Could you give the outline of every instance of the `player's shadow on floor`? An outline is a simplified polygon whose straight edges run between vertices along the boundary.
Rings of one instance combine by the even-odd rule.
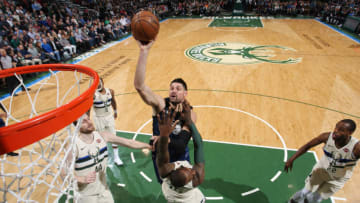
[[[219,178],[215,179],[206,180],[201,184],[201,188],[210,189],[212,189],[216,191],[225,198],[224,199],[224,200],[229,199],[233,201],[233,202],[250,203],[269,203],[269,201],[267,197],[263,192],[259,191],[255,193],[245,196],[243,196],[240,194],[254,189],[256,189],[247,185],[236,184],[234,183],[225,181]],[[203,194],[206,195],[208,194]]]

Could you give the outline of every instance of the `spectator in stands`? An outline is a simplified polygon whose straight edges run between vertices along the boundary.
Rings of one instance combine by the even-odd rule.
[[[0,15],[0,36],[5,36],[9,34],[11,30],[11,26],[10,25],[7,21],[5,15]]]
[[[79,24],[76,19],[75,16],[72,16],[70,23],[71,21],[71,25],[78,27],[79,25]]]
[[[89,50],[91,49],[94,48],[94,44],[95,44],[93,40],[91,39],[87,33],[88,33],[87,27],[83,27],[79,29],[81,32],[81,37],[82,41],[84,41],[86,45],[88,51]]]
[[[36,29],[31,26],[29,26],[29,30],[28,30],[27,34],[29,37],[30,38],[34,40],[35,40],[36,33]]]
[[[44,38],[43,37],[41,46],[44,51],[48,57],[52,58],[51,59],[56,61],[59,62],[61,61],[61,59],[59,51],[54,51],[52,47],[49,42],[48,42],[46,38]]]
[[[0,36],[0,49],[5,49],[6,50],[11,49],[11,47],[6,39],[2,39],[4,38],[1,36]]]
[[[35,35],[35,39],[33,43],[35,44],[39,42],[42,43],[42,39],[40,33],[36,33]]]
[[[35,0],[32,5],[32,10],[35,12],[37,12],[41,10],[42,8],[41,4],[36,0]]]
[[[13,34],[11,38],[10,45],[11,45],[13,49],[17,49],[18,45],[19,47],[20,41],[16,34]]]
[[[23,36],[20,36],[20,39],[23,39],[23,42],[24,40],[27,44],[31,38],[30,37],[28,34],[28,30],[26,29],[24,29],[22,34],[21,35]]]
[[[48,43],[52,46],[50,47],[55,51],[53,52],[58,52],[60,56],[60,61],[61,59],[61,57],[62,55],[64,59],[68,59],[69,57],[68,55],[64,55],[63,48],[60,44],[54,37],[50,35],[48,39]]]
[[[1,63],[1,68],[4,70],[9,69],[15,67],[16,67],[16,62],[15,64],[12,60],[12,56],[11,58],[7,53],[5,49],[0,49],[0,53],[1,55],[0,59]],[[14,90],[16,87],[18,83],[16,78],[14,77],[16,76],[12,76],[10,77],[6,77],[5,80],[7,85],[8,91],[9,94],[12,95]],[[14,92],[14,96],[17,96],[16,92],[15,94]]]
[[[70,44],[74,45],[78,47],[77,45],[75,36],[74,31],[70,30],[69,33],[68,39],[70,43]]]
[[[31,54],[32,58],[32,63],[33,65],[38,64],[42,64],[42,60],[39,58],[41,58],[41,54],[36,47],[34,47],[33,43],[29,43],[29,46],[27,51]]]
[[[20,63],[20,58],[17,53],[15,53],[16,50],[17,52],[17,49],[14,51],[14,49],[10,49],[8,55],[11,57],[12,61],[15,65],[14,67],[17,67],[22,66],[21,61]]]
[[[28,65],[33,64],[32,57],[32,55],[26,50],[22,44],[20,44],[18,48],[17,55],[19,59],[20,64],[25,66]]]
[[[96,30],[101,39],[102,44],[103,43],[107,43],[105,41],[107,40],[105,34],[104,24],[100,22],[97,26],[97,29]]]
[[[68,52],[70,56],[75,56],[76,52],[76,46],[71,44],[70,43],[66,38],[65,34],[63,33],[62,32],[61,37],[59,41],[61,45],[64,49],[64,50]]]
[[[42,63],[46,63],[51,59],[43,49],[42,46],[42,42],[38,41],[39,42],[36,42],[34,47],[37,49],[40,54],[40,58],[42,62]]]
[[[88,34],[90,38],[94,41],[96,47],[101,45],[101,39],[99,35],[98,35],[96,30],[96,26],[92,26],[90,29],[89,33]]]
[[[81,52],[82,52],[86,51],[90,49],[91,48],[87,46],[86,41],[85,43],[82,39],[81,30],[77,28],[76,27],[75,32],[73,32],[75,40],[76,40],[76,46],[80,48]]]
[[[22,32],[21,34],[20,32],[18,39],[20,43],[19,45],[21,45],[21,44],[25,46],[27,46],[28,42],[28,40],[24,38],[24,34],[22,34],[25,32]]]
[[[124,15],[121,15],[120,22],[121,27],[120,25],[120,27],[122,32],[126,34],[127,34],[127,32],[129,29],[130,24],[129,23],[127,19]]]

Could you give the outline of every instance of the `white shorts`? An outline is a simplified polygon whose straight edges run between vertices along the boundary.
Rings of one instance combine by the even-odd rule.
[[[164,196],[168,203],[205,203],[205,198],[203,194],[198,188],[194,188],[191,192],[191,196],[187,196],[177,195],[172,191],[168,191],[172,189],[162,187],[162,189]]]
[[[309,176],[306,178],[305,183],[305,188],[310,191],[319,193],[321,195],[322,199],[327,199],[333,195],[335,193],[341,189],[349,178],[335,178],[330,176],[326,169],[321,167],[319,163],[317,163],[313,168],[313,169]]]
[[[113,134],[116,134],[115,126],[115,122],[114,118],[112,114],[111,114],[107,116],[94,116],[93,118],[95,126],[95,127],[98,132],[107,131]]]
[[[114,200],[112,195],[110,191],[108,190],[106,190],[100,194],[96,195],[80,195],[78,203],[114,203]]]

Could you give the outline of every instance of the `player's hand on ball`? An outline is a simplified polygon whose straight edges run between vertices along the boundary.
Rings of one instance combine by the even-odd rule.
[[[141,51],[149,51],[153,44],[154,44],[155,40],[156,39],[152,40],[147,44],[143,44],[141,41],[137,40],[136,41]]]

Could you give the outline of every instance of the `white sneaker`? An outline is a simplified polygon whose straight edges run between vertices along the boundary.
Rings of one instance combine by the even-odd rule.
[[[123,163],[121,159],[117,158],[115,158],[114,161],[115,164],[119,166],[123,165]]]

